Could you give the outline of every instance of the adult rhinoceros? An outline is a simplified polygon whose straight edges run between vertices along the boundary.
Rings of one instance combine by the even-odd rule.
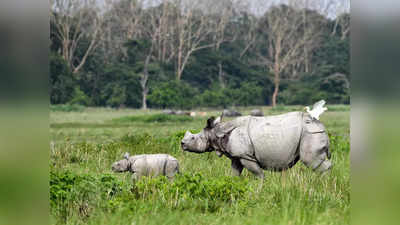
[[[207,125],[199,134],[193,134],[187,131],[181,142],[181,146],[184,151],[199,153],[209,152],[215,150],[219,156],[224,155],[231,159],[231,165],[233,174],[239,176],[244,168],[246,168],[260,178],[265,177],[262,169],[280,171],[290,168],[296,164],[299,159],[307,166],[315,170],[323,172],[329,170],[331,167],[329,147],[329,139],[324,126],[319,120],[312,119],[308,113],[300,112],[291,112],[279,115],[262,117],[247,116],[239,117],[231,121],[225,122],[221,122],[221,116],[216,119],[212,117],[207,120]]]

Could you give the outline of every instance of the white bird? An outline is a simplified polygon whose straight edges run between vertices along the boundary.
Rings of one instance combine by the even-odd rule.
[[[313,109],[311,111],[309,107],[305,107],[306,110],[310,115],[313,119],[319,120],[319,116],[325,111],[328,109],[326,107],[322,107],[326,104],[325,100],[320,100],[313,105]]]

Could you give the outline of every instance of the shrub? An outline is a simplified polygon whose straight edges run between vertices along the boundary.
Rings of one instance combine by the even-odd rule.
[[[216,90],[205,90],[198,98],[198,100],[202,106],[206,105],[210,107],[222,107],[224,108],[228,106],[231,102],[230,96],[228,95],[224,95],[224,93],[221,88]]]
[[[241,201],[248,190],[248,180],[237,177],[222,177],[206,178],[201,173],[191,174],[177,174],[173,181],[169,181],[166,177],[162,176],[154,178],[148,177],[143,177],[132,185],[131,183],[118,179],[115,175],[105,174],[98,177],[87,174],[78,175],[68,171],[64,172],[50,172],[50,204],[52,214],[57,216],[64,224],[72,215],[76,215],[83,219],[90,217],[93,213],[94,208],[100,209],[106,211],[112,211],[118,208],[125,208],[129,210],[135,210],[135,205],[144,200],[151,204],[152,201],[163,207],[180,210],[188,207],[211,212],[218,210],[225,204]]]
[[[308,105],[312,104],[317,101],[321,99],[325,99],[325,96],[322,96],[321,93],[316,90],[315,89],[312,85],[308,85],[303,83],[293,83],[295,84],[290,84],[285,90],[281,91],[278,95],[278,102],[279,104],[296,105],[304,105],[302,104]]]
[[[50,105],[50,110],[53,111],[71,112],[81,112],[85,110],[85,106],[73,104],[60,104],[58,105]]]
[[[140,83],[140,79],[139,75],[134,72],[134,68],[130,66],[123,64],[116,64],[107,66],[101,75],[101,79],[99,85],[101,88],[98,95],[98,100],[100,105],[110,106],[115,108],[124,106],[129,107],[139,108],[142,103],[142,89]]]
[[[325,77],[318,76],[316,75],[304,74],[302,78],[297,82],[290,82],[292,83],[284,82],[282,89],[278,96],[278,101],[280,104],[293,105],[310,105],[324,98],[329,104],[350,104],[349,87],[349,82],[344,74],[336,73]]]
[[[50,205],[52,213],[56,215],[65,223],[67,218],[74,214],[78,215],[83,218],[87,218],[91,215],[93,206],[99,205],[106,209],[111,206],[107,203],[116,196],[117,196],[129,191],[129,187],[112,175],[106,174],[97,178],[88,174],[78,175],[69,171],[61,172],[54,172],[50,171]]]
[[[202,106],[213,107],[221,107],[225,108],[234,105],[246,106],[251,105],[259,105],[263,104],[262,92],[262,88],[254,83],[250,82],[243,82],[238,89],[230,87],[231,88],[226,88],[222,89],[220,88],[212,90],[206,90],[198,97],[198,101]]]
[[[191,174],[186,173],[182,174],[177,174],[173,182],[169,182],[165,176],[155,178],[145,177],[142,178],[134,184],[132,191],[137,198],[152,199],[156,196],[159,199],[165,199],[164,204],[168,207],[183,209],[189,206],[192,207],[197,204],[197,209],[213,212],[217,210],[225,203],[230,203],[238,201],[245,195],[248,190],[248,180],[237,177],[222,177],[206,178],[200,173]]]
[[[243,106],[255,105],[259,105],[263,104],[262,93],[262,88],[255,83],[247,82],[243,82],[238,90],[237,100],[237,104]]]
[[[118,118],[113,119],[112,121],[121,123],[140,122],[150,123],[159,122],[179,122],[194,121],[193,117],[182,115],[178,115],[158,114],[152,114],[154,115],[150,115],[130,116],[126,116]]]
[[[196,89],[192,87],[188,84],[182,81],[171,81],[167,82],[161,83],[151,90],[151,92],[148,97],[149,105],[152,107],[166,108],[167,107],[186,109],[190,109],[196,104],[194,101],[195,97],[198,93]]]
[[[64,104],[71,100],[73,96],[74,87],[78,84],[76,79],[69,68],[68,64],[59,54],[51,52],[50,56],[50,60],[49,64],[50,70],[50,102],[53,104]]]
[[[72,98],[68,103],[68,104],[73,105],[80,105],[87,106],[92,105],[92,101],[91,100],[79,87],[75,87],[74,90],[72,97]]]

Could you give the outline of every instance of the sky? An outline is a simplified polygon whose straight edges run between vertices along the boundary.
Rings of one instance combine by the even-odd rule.
[[[284,3],[297,4],[300,2],[307,2],[310,6],[310,8],[324,8],[318,11],[323,14],[327,14],[329,18],[333,18],[336,16],[336,12],[335,7],[340,7],[340,10],[348,12],[350,11],[350,0],[233,0],[245,5],[248,4],[251,12],[258,16],[263,15],[271,5]],[[153,6],[158,4],[164,0],[149,0],[145,2],[150,2],[149,6]],[[102,5],[106,0],[96,0]],[[331,2],[330,8],[326,9],[326,5]],[[375,2],[379,5],[382,0],[376,1]],[[194,2],[197,0],[185,0],[190,2]],[[374,2],[375,1],[370,0],[365,0],[368,1]],[[400,1],[398,1],[398,5],[400,5]],[[214,2],[215,0],[211,0],[209,1]],[[391,1],[389,0],[383,0],[384,1]]]

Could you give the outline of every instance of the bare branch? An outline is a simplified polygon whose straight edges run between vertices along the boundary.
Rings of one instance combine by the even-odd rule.
[[[52,31],[62,44],[62,50],[61,48],[62,55],[73,71],[73,73],[77,73],[82,68],[85,63],[87,58],[91,55],[98,45],[96,44],[99,40],[98,34],[99,34],[102,27],[103,18],[101,14],[95,11],[97,6],[95,0],[55,0],[51,2],[51,6],[50,17],[56,31]],[[84,38],[90,42],[88,47],[81,58],[75,54],[76,50]]]
[[[264,44],[266,51],[258,53],[258,58],[262,61],[267,68],[274,73],[274,90],[272,98],[272,102],[275,107],[281,79],[286,78],[290,79],[297,76],[297,68],[303,68],[308,72],[309,64],[309,56],[314,49],[319,46],[321,31],[322,30],[319,23],[319,14],[309,10],[309,4],[311,0],[300,0],[298,1],[289,1],[290,5],[284,5],[274,6],[267,12],[260,25],[260,30],[262,30],[267,38]],[[314,18],[309,18],[311,16]]]

